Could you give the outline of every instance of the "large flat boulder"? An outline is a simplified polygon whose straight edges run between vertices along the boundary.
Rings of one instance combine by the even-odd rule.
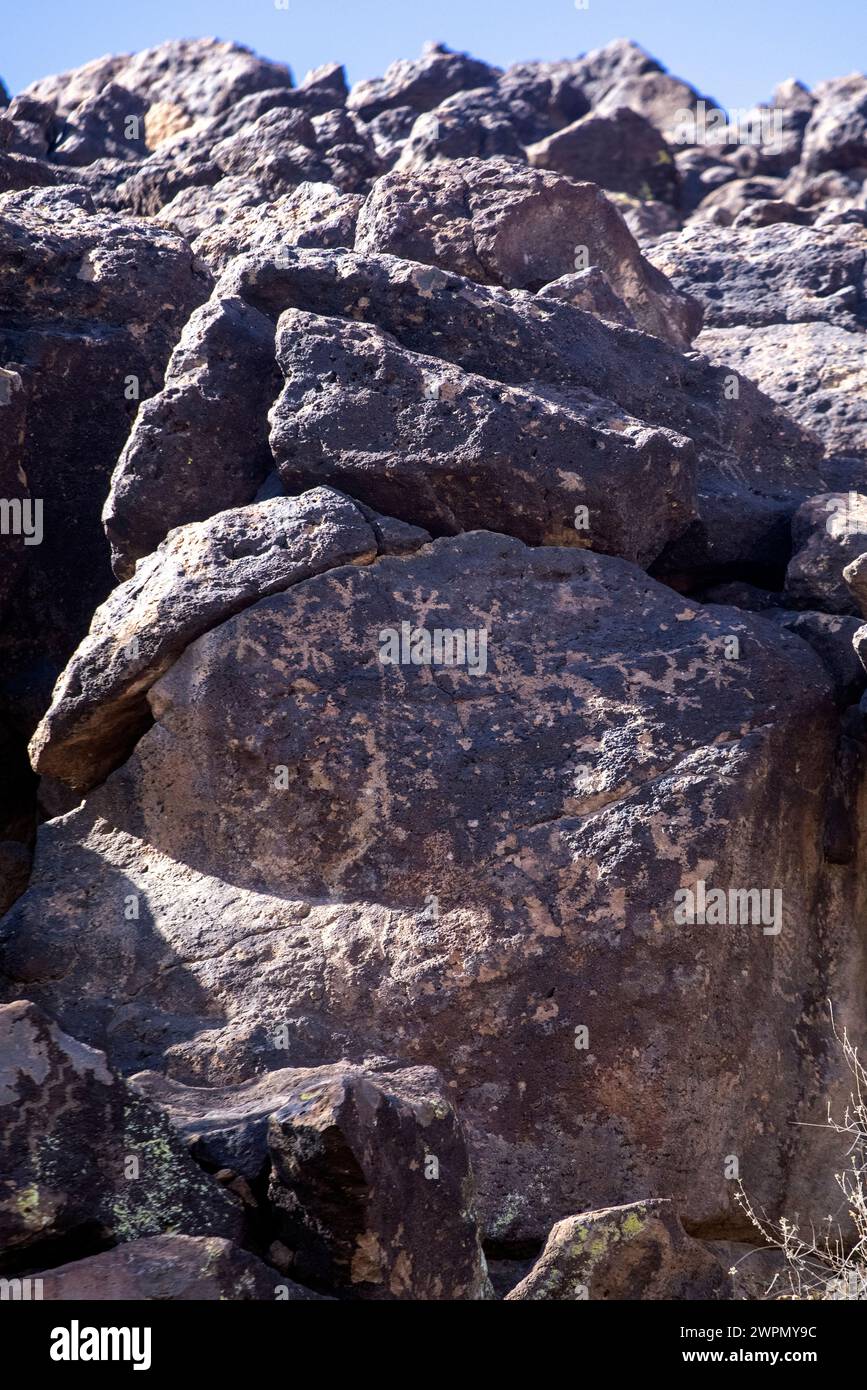
[[[669,431],[650,428],[613,405],[551,401],[543,392],[506,386],[402,347],[378,327],[288,309],[279,320],[276,349],[285,384],[270,413],[272,454],[287,491],[324,483],[342,489],[380,511],[421,525],[437,536],[478,529],[501,530],[532,544],[585,545],[649,565],[695,518],[694,453],[690,440]],[[640,514],[633,504],[637,494],[643,499]]]
[[[528,147],[526,152],[529,163],[537,168],[553,170],[579,180],[597,183],[604,188],[648,199],[654,199],[678,206],[680,179],[672,153],[664,138],[653,124],[628,106],[618,106],[607,114],[599,114],[595,109],[563,129]]]
[[[124,1069],[157,1068],[197,1086],[243,1082],[268,1069],[384,1057],[439,1069],[466,1125],[485,1232],[497,1239],[542,1239],[560,1214],[665,1191],[699,1230],[733,1237],[744,1229],[731,1178],[731,1156],[757,1202],[824,1209],[833,1172],[820,1131],[792,1122],[820,1119],[842,1085],[822,1006],[830,992],[845,1022],[860,973],[858,856],[827,886],[822,834],[837,741],[830,679],[806,643],[734,608],[702,609],[620,559],[478,533],[435,542],[412,555],[332,570],[259,602],[194,642],[149,693],[154,722],[129,759],[77,810],[42,827],[33,883],[2,923],[5,971],[90,1045],[105,1046]],[[723,890],[724,922],[697,906],[706,889]]]
[[[209,304],[193,315],[171,363],[165,390],[142,410],[115,472],[105,514],[117,575],[128,578],[137,559],[153,550],[169,529],[251,500],[271,462],[264,443],[267,404],[279,394],[279,368],[270,364],[280,313],[293,309],[321,318],[309,345],[297,344],[301,361],[321,337],[355,342],[364,323],[380,331],[368,339],[401,366],[392,392],[370,379],[361,364],[342,392],[328,391],[330,366],[306,403],[328,433],[330,417],[322,393],[333,406],[337,460],[352,453],[352,442],[339,423],[351,417],[372,390],[381,421],[399,407],[385,438],[400,442],[399,405],[416,391],[434,403],[428,410],[449,432],[442,436],[453,459],[474,458],[473,413],[464,409],[462,434],[437,395],[439,376],[464,399],[485,388],[488,418],[516,418],[512,386],[533,393],[542,418],[570,411],[592,431],[597,423],[627,437],[643,421],[645,444],[665,431],[692,439],[696,454],[696,520],[681,527],[657,562],[668,572],[745,563],[772,571],[786,565],[790,516],[802,501],[823,488],[820,445],[745,379],[697,354],[684,355],[657,338],[623,329],[577,307],[563,279],[539,294],[485,286],[449,272],[393,256],[289,248],[237,257],[223,273]],[[625,520],[642,516],[637,496],[622,488],[578,530],[550,530],[550,506],[535,501],[516,527],[517,508],[506,504],[493,520],[483,493],[473,500],[473,524],[509,531],[534,542],[541,538],[617,551]],[[394,503],[395,479],[414,465],[401,451],[386,454],[364,474],[363,485],[379,510],[397,509],[404,520],[421,522],[408,493]],[[485,462],[501,487],[510,469],[509,449]],[[584,489],[582,469],[570,467],[560,479],[560,490]],[[456,368],[455,375],[404,354],[421,354]],[[209,357],[203,346],[211,333],[226,349]],[[652,529],[645,550],[624,546],[624,554],[646,556],[656,539]],[[309,459],[317,463],[323,451],[314,439]],[[652,488],[666,487],[666,463]],[[532,448],[522,465],[538,469]],[[467,523],[466,518],[436,529],[455,530]],[[233,380],[247,389],[224,389],[221,382]],[[519,480],[525,499],[529,480]],[[488,384],[468,381],[469,372]]]

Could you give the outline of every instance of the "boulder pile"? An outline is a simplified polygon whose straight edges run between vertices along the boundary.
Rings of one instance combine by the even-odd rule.
[[[0,108],[0,998],[0,1275],[40,1278],[52,1299],[436,1300],[723,1299],[741,1297],[727,1270],[756,1242],[738,1190],[771,1216],[840,1214],[839,1148],[821,1123],[850,1087],[827,1013],[857,1041],[867,1038],[867,624],[867,77],[781,85],[767,106],[731,114],[623,39],[574,60],[497,67],[437,44],[352,88],[336,63],[303,78],[237,44],[200,39],[170,43],[40,80]]]

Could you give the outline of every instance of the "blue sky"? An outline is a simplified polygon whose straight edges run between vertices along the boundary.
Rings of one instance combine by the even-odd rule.
[[[35,0],[30,4],[5,0],[0,36],[0,74],[13,92],[40,76],[72,67],[108,52],[129,52],[174,37],[218,36],[243,42],[266,56],[288,62],[299,80],[308,68],[334,59],[345,63],[351,80],[380,74],[394,58],[416,56],[426,38],[438,39],[502,66],[519,59],[571,57],[621,35],[637,40],[673,71],[729,107],[768,98],[776,82],[793,75],[809,83],[867,67],[867,0],[723,0],[702,4],[692,0],[589,0],[588,10],[576,10],[574,0],[352,0],[290,0],[288,9],[277,9],[273,0]]]

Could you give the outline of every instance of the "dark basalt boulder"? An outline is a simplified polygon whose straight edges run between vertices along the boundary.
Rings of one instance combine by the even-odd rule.
[[[138,564],[134,577],[114,590],[95,614],[90,631],[59,680],[51,704],[31,742],[33,768],[82,792],[97,783],[124,759],[150,721],[146,692],[196,638],[256,601],[340,564],[368,564],[379,554],[414,549],[430,538],[421,530],[369,515],[348,499],[326,489],[315,489],[297,498],[282,496],[218,514],[206,521],[171,533],[154,553]]]
[[[855,226],[823,230],[784,224],[754,228],[741,225],[733,229],[691,224],[685,231],[662,238],[647,256],[675,285],[699,300],[704,309],[704,329],[766,326],[778,323],[826,322],[856,333],[867,329],[867,232]]]
[[[857,73],[848,77],[835,79],[818,84],[814,91],[815,105],[804,134],[803,149],[803,164],[812,175],[827,170],[842,171],[867,167],[867,77]]]
[[[43,827],[33,882],[0,927],[7,973],[90,1045],[105,1044],[123,1068],[157,1067],[194,1086],[247,1082],[264,1070],[380,1056],[441,1071],[467,1132],[486,1237],[541,1240],[562,1211],[596,1208],[604,1192],[632,1202],[648,1189],[669,1191],[686,1219],[732,1237],[743,1230],[725,1160],[735,1152],[758,1202],[831,1200],[833,1173],[821,1130],[791,1122],[818,1120],[847,1083],[819,1013],[826,986],[812,968],[820,949],[843,1011],[853,1007],[860,901],[848,876],[832,912],[822,910],[824,815],[837,735],[830,679],[807,644],[735,609],[704,610],[622,560],[476,532],[365,566],[343,565],[259,602],[197,640],[149,692],[154,723],[128,760],[79,809]],[[676,892],[709,886],[771,884],[783,897],[763,923],[678,923]],[[383,639],[403,625],[472,633],[472,663],[384,664]],[[629,1010],[630,1030],[610,1005],[616,995]],[[122,911],[130,893],[142,903],[137,918]],[[735,1107],[718,1104],[722,1088],[739,1097]]]
[[[151,552],[175,525],[206,519],[216,512],[251,502],[272,466],[267,434],[267,410],[280,385],[274,357],[274,326],[270,319],[237,295],[216,293],[189,320],[169,360],[164,389],[143,402],[117,464],[103,512],[106,535],[111,545],[112,563],[119,579],[130,578],[137,559]]]
[[[314,116],[296,106],[270,104],[266,110],[219,139],[219,128],[183,134],[162,142],[117,189],[117,200],[134,212],[154,216],[187,188],[211,188],[227,177],[245,178],[262,189],[262,201],[274,200],[305,182],[334,182],[343,192],[366,191],[381,166],[369,135],[343,112]],[[329,138],[337,121],[350,128],[338,130],[342,140],[336,143]]]
[[[215,202],[218,216],[196,236],[192,249],[216,275],[221,273],[234,257],[251,252],[271,250],[278,254],[281,248],[302,247],[351,249],[355,244],[357,219],[364,200],[361,194],[342,193],[331,183],[305,183],[274,200],[267,199],[259,185],[252,186],[244,179],[242,189],[235,193],[237,181],[223,180],[212,189],[185,191],[162,210],[157,220],[183,228],[178,219],[202,229],[202,216],[213,217]],[[234,189],[224,202],[222,190],[231,183]],[[247,205],[235,211],[242,198]]]
[[[27,824],[34,824],[33,783],[16,761],[48,703],[57,674],[86,631],[93,611],[112,587],[110,555],[99,518],[112,471],[141,398],[159,390],[171,348],[190,312],[210,291],[210,277],[177,234],[149,224],[97,210],[83,188],[45,188],[0,196],[0,488],[5,504],[17,509],[23,525],[3,532],[0,583],[0,720],[12,740],[0,826],[0,838],[28,839]]]
[[[235,1174],[259,1193],[261,1235],[295,1279],[340,1291],[344,1297],[371,1299],[477,1299],[491,1296],[475,1211],[475,1188],[463,1131],[442,1077],[430,1068],[407,1067],[382,1059],[360,1066],[344,1062],[319,1067],[279,1069],[236,1086],[206,1087],[185,1085],[155,1072],[141,1072],[130,1083],[153,1104],[161,1107],[200,1163],[212,1171]]]
[[[396,168],[409,171],[422,168],[434,162],[471,158],[489,159],[502,156],[525,162],[524,149],[515,126],[512,112],[508,104],[494,89],[484,88],[452,95],[430,112],[419,115],[401,149]]]
[[[672,153],[659,131],[646,119],[623,105],[604,116],[592,111],[571,125],[527,148],[527,159],[534,167],[556,171],[576,179],[594,182],[605,188],[648,199],[657,199],[678,207],[680,180]]]
[[[549,1233],[544,1250],[528,1274],[506,1296],[507,1301],[578,1301],[711,1300],[730,1297],[730,1282],[720,1260],[703,1244],[688,1237],[670,1203],[657,1199],[582,1214],[559,1221]]]
[[[344,324],[362,321],[394,338],[405,352],[431,357],[495,384],[522,388],[575,411],[592,426],[622,419],[627,432],[636,422],[692,439],[697,451],[697,520],[658,559],[668,569],[694,569],[744,562],[773,569],[787,560],[789,519],[800,502],[822,489],[819,446],[745,379],[697,354],[683,355],[657,339],[613,326],[555,297],[489,288],[433,267],[391,257],[288,248],[279,254],[242,256],[228,266],[209,305],[192,317],[169,369],[166,389],[142,408],[114,477],[105,516],[119,577],[128,577],[135,559],[152,551],[169,529],[251,500],[269,465],[264,443],[266,397],[275,400],[280,387],[267,372],[276,322],[284,309],[295,308],[323,317],[322,333],[337,343]],[[617,510],[610,506],[583,533],[569,534],[569,542],[616,549]],[[530,512],[516,534],[566,540],[561,523],[552,533],[550,508]],[[383,511],[390,466],[386,459],[364,482],[369,503]],[[225,337],[227,352],[210,367],[200,345],[203,332]],[[249,389],[229,395],[208,385],[213,372],[249,381]],[[353,392],[333,393],[334,406],[358,412],[360,382]],[[427,386],[435,396],[437,372],[413,371],[420,397]],[[513,526],[517,512],[499,510],[498,528]],[[301,486],[323,481],[323,477],[293,474]],[[230,326],[236,319],[251,326],[251,339]],[[176,463],[167,469],[165,450],[173,438]],[[158,492],[150,482],[155,466],[164,482]],[[317,468],[323,452],[317,445],[308,458]],[[410,498],[400,498],[400,515],[409,517]],[[461,529],[440,516],[436,529]],[[398,470],[410,466],[403,456],[395,459]],[[306,463],[300,455],[287,469]]]
[[[701,327],[696,301],[675,292],[644,258],[618,211],[596,186],[576,182],[564,176],[494,160],[453,160],[438,167],[408,174],[396,170],[379,179],[359,213],[354,247],[361,253],[385,253],[441,267],[486,284],[534,291],[561,277],[592,266],[600,268],[631,312],[636,326],[680,347],[687,347]]]
[[[33,1277],[41,1281],[42,1296],[54,1302],[127,1301],[320,1301],[320,1296],[284,1277],[251,1253],[224,1238],[172,1234],[142,1238],[92,1256],[40,1272]]]
[[[290,493],[320,483],[338,487],[381,511],[421,525],[436,535],[496,528],[532,544],[583,545],[648,565],[685,530],[695,516],[694,451],[690,441],[672,432],[652,429],[611,404],[548,400],[540,391],[510,387],[398,346],[377,327],[326,318],[289,309],[279,318],[276,356],[286,382],[271,411],[270,447],[282,480]],[[640,518],[628,500],[639,491],[644,499]]]
[[[0,147],[11,153],[23,154],[35,158],[43,158],[54,143],[61,127],[51,104],[22,95],[13,99],[0,115]]]
[[[98,94],[82,102],[68,117],[61,128],[49,155],[53,163],[72,166],[88,165],[101,158],[137,161],[146,157],[145,118],[149,103],[141,96],[132,92],[116,81],[104,86]]]
[[[812,608],[830,613],[867,616],[844,576],[844,570],[867,550],[867,495],[857,492],[820,494],[804,503],[795,514],[792,525],[793,555],[786,572],[784,599],[791,608]]]
[[[515,130],[524,145],[531,144],[587,114],[590,108],[590,102],[584,90],[580,64],[574,62],[532,63],[516,63],[505,71],[498,81],[497,87],[500,98],[507,103]]]
[[[417,112],[430,111],[453,93],[487,86],[492,88],[501,74],[500,70],[465,54],[452,52],[443,44],[431,43],[426,45],[420,58],[416,60],[399,60],[391,64],[382,78],[357,82],[352,88],[347,99],[348,109],[367,121],[390,109],[408,107]]]
[[[733,229],[691,225],[679,235],[662,237],[647,255],[677,288],[698,298],[704,310],[704,328],[695,344],[715,362],[729,365],[751,378],[833,452],[861,456],[867,449],[867,229],[860,226],[802,227],[786,222],[756,228],[739,225]]]
[[[8,1268],[23,1255],[32,1267],[56,1240],[63,1239],[96,1249],[101,1244],[130,1241],[182,1227],[189,1235],[217,1235],[236,1239],[244,1225],[239,1205],[197,1167],[163,1115],[110,1070],[104,1054],[66,1035],[35,1005],[24,1000],[0,1006],[0,1109],[3,1119],[0,1134],[3,1180],[0,1192],[0,1266]]]
[[[244,45],[206,38],[172,40],[132,55],[102,58],[75,70],[36,81],[25,89],[25,94],[51,103],[60,114],[68,114],[83,101],[98,96],[108,82],[116,82],[131,92],[147,98],[150,105],[164,100],[177,105],[193,118],[219,115],[244,97],[255,92],[293,85],[291,72],[285,65],[260,58]]]
[[[757,201],[778,201],[783,197],[786,187],[783,177],[758,176],[738,177],[720,183],[705,196],[693,213],[693,223],[708,222],[721,227],[730,227],[743,211]]]

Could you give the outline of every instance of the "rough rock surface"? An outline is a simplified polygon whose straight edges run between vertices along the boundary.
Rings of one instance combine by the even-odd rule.
[[[177,1235],[158,1235],[136,1240],[90,1257],[44,1271],[35,1276],[42,1281],[43,1298],[53,1301],[247,1301],[251,1300],[318,1301],[320,1296],[286,1279],[248,1251],[220,1237]]]
[[[332,248],[352,248],[355,243],[357,217],[364,200],[360,194],[340,193],[332,184],[302,183],[297,189],[272,201],[263,201],[261,195],[254,199],[250,207],[234,215],[221,218],[213,224],[200,230],[201,222],[196,222],[197,235],[192,249],[218,275],[235,256],[272,247],[290,246]],[[228,180],[224,180],[214,188],[201,193],[203,205],[210,206],[210,199]],[[176,215],[171,212],[176,200],[160,213],[160,219],[176,221]]]
[[[558,1222],[550,1232],[544,1250],[530,1272],[506,1297],[507,1301],[600,1301],[717,1299],[729,1295],[729,1282],[720,1264],[704,1245],[688,1237],[667,1202],[655,1200],[590,1212]]]
[[[389,109],[409,107],[418,112],[428,111],[456,92],[495,85],[499,70],[466,54],[452,52],[443,44],[429,43],[418,60],[399,60],[390,66],[382,79],[367,80],[356,83],[350,91],[347,102],[348,108],[367,121]]]
[[[821,488],[819,447],[753,387],[728,369],[712,368],[703,356],[684,356],[656,339],[620,331],[555,299],[476,286],[449,274],[384,257],[288,251],[281,266],[266,258],[238,258],[217,289],[245,299],[272,317],[289,305],[325,316],[373,322],[411,352],[425,352],[504,385],[526,385],[549,396],[573,399],[582,411],[611,410],[612,397],[621,410],[652,425],[690,437],[697,446],[699,519],[672,548],[671,565],[695,567],[744,561],[772,563],[784,545],[793,506]],[[596,521],[592,521],[584,542],[593,545]]]
[[[163,390],[142,403],[117,465],[103,512],[106,534],[111,543],[112,562],[119,579],[131,576],[136,560],[151,552],[174,526],[207,518],[216,512],[251,501],[272,466],[267,439],[266,410],[277,389],[278,377],[274,361],[273,326],[268,318],[239,298],[215,291],[211,299],[191,316],[169,361]]]
[[[32,740],[31,756],[35,770],[85,791],[121,762],[149,722],[146,692],[197,637],[259,599],[341,564],[368,564],[381,552],[416,548],[429,538],[424,531],[374,516],[369,519],[353,501],[322,487],[296,498],[278,497],[214,516],[204,522],[171,532],[155,553],[139,563],[134,576],[113,592],[95,614],[90,631],[59,680],[51,705]]]
[[[4,512],[0,562],[0,722],[9,731],[0,804],[0,836],[26,845],[33,831],[33,785],[23,753],[60,669],[86,631],[93,609],[108,594],[112,578],[100,514],[111,474],[140,398],[159,389],[170,350],[191,310],[209,293],[210,278],[178,235],[139,221],[97,211],[85,189],[32,189],[0,197],[0,484]],[[7,506],[20,509],[22,528],[16,532],[16,514],[4,515]]]
[[[844,78],[834,79],[819,84],[815,93],[815,103],[804,136],[803,161],[807,170],[814,174],[829,170],[844,171],[850,168],[867,168],[867,77],[857,73]]]
[[[85,100],[98,95],[109,81],[118,83],[131,92],[146,94],[149,103],[170,102],[179,106],[192,117],[217,115],[250,93],[284,86],[292,87],[291,72],[283,65],[260,58],[242,45],[208,39],[172,40],[134,55],[99,59],[81,68],[33,83],[25,90],[29,96],[51,103],[62,115],[68,113]]]
[[[802,505],[795,514],[792,525],[793,556],[787,568],[783,598],[794,608],[816,608],[831,613],[867,615],[867,611],[859,607],[843,570],[867,550],[867,495],[851,492],[844,494],[820,494]]]
[[[201,38],[98,60],[0,100],[0,905],[9,1143],[0,1201],[12,1277],[41,1268],[56,1297],[261,1298],[472,1299],[761,1297],[778,1271],[735,1199],[734,1172],[769,1217],[827,1218],[844,1154],[821,1124],[851,1089],[826,1013],[864,1050],[867,775],[867,378],[867,78],[781,83],[768,105],[729,114],[625,38],[578,57],[499,67],[436,43],[351,88],[336,61],[294,83],[289,68],[233,43]],[[739,1283],[725,1272],[747,1255],[757,1271]]]
[[[490,1295],[475,1214],[475,1192],[463,1132],[440,1076],[428,1069],[344,1065],[280,1069],[237,1086],[204,1088],[185,1085],[154,1072],[138,1073],[130,1084],[165,1111],[198,1160],[211,1171],[233,1172],[259,1192],[265,1240],[290,1252],[289,1271],[306,1281],[361,1298],[478,1298]]]
[[[161,1113],[141,1098],[110,1070],[104,1054],[71,1038],[30,1002],[21,1001],[0,1006],[0,1104],[3,1114],[0,1145],[0,1245],[5,1263],[24,1253],[31,1265],[53,1241],[95,1242],[126,1241],[179,1229],[191,1234],[234,1236],[241,1227],[237,1205],[195,1165]]]
[[[649,564],[694,518],[693,450],[688,440],[669,431],[653,429],[603,404],[570,409],[568,401],[552,402],[541,393],[506,386],[396,345],[391,336],[368,324],[353,324],[289,309],[279,318],[276,353],[286,382],[270,413],[272,452],[282,480],[290,491],[322,482],[339,487],[384,512],[408,520],[410,516],[436,535],[479,529],[501,530],[534,544],[586,544],[576,511],[583,504],[592,519],[594,548]],[[639,520],[630,506],[611,506],[612,477],[625,497],[640,489],[645,503]]]
[[[717,362],[728,363],[745,374],[819,436],[829,450],[863,454],[867,441],[867,229],[854,224],[822,229],[781,223],[754,228],[691,226],[678,235],[663,236],[647,254],[676,287],[696,298],[704,309],[704,328],[695,345]]]
[[[702,325],[697,303],[677,293],[645,260],[614,206],[595,185],[496,160],[457,160],[414,175],[393,172],[380,179],[360,210],[354,249],[362,253],[385,253],[434,265],[483,283],[535,291],[564,275],[593,266],[603,271],[634,317],[635,325],[680,347],[686,347]]]
[[[334,570],[256,604],[194,643],[149,694],[155,722],[128,762],[77,810],[43,829],[33,884],[4,921],[6,971],[78,1035],[109,1046],[122,1067],[166,1067],[180,1079],[211,1084],[242,1080],[262,1068],[380,1055],[440,1069],[468,1132],[485,1231],[498,1238],[542,1237],[564,1207],[584,1211],[612,1188],[637,1201],[636,1185],[671,1191],[685,1215],[716,1230],[738,1228],[724,1158],[736,1151],[763,1201],[814,1177],[812,1156],[794,1156],[791,1117],[808,1118],[823,1077],[833,1091],[833,1060],[824,1054],[818,1012],[831,978],[843,1008],[841,962],[859,959],[853,925],[817,913],[824,806],[835,741],[830,683],[808,645],[734,609],[704,611],[619,560],[480,534],[437,542],[414,555]],[[783,894],[782,950],[762,926],[677,926],[674,892],[696,882],[775,885]],[[381,663],[383,632],[418,623],[488,633],[485,663],[430,667]],[[613,990],[635,1020],[628,1032],[613,1022]],[[69,933],[79,942],[72,965],[56,977]],[[787,1051],[794,1026],[809,1039],[798,1058]],[[122,917],[127,895],[142,896],[138,919]],[[720,1090],[739,1096],[733,1110],[717,1105]],[[737,636],[742,658],[726,659],[729,637]],[[582,1027],[588,1027],[589,1049],[575,1048]],[[274,1042],[285,1026],[289,1053]],[[84,901],[89,931],[77,929]]]
[[[525,154],[514,125],[514,112],[510,104],[489,87],[449,96],[431,111],[418,116],[400,150],[397,167],[407,171],[422,168],[432,163],[468,157],[490,158],[499,156],[511,158],[523,163]]]
[[[677,205],[679,198],[679,175],[670,149],[656,127],[628,107],[619,107],[606,115],[591,113],[527,149],[527,157],[531,165],[543,169],[554,170],[577,179],[593,181],[605,188]]]
[[[364,1074],[307,1075],[269,1118],[268,1139],[271,1169],[268,1196],[278,1220],[279,1239],[296,1253],[293,1263],[302,1276],[365,1299],[478,1300],[490,1293],[474,1210],[475,1195],[461,1127],[435,1073],[413,1067],[375,1081]]]

